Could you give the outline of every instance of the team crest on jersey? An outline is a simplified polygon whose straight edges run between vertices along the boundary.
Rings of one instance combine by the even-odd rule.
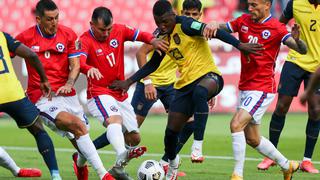
[[[110,42],[110,46],[114,48],[117,48],[119,44],[118,43],[117,39],[112,39]]]
[[[181,43],[181,40],[178,34],[177,33],[173,35],[174,42],[178,45]]]
[[[112,105],[110,108],[110,110],[114,112],[118,112],[118,108]]]
[[[271,36],[271,32],[268,30],[264,30],[262,33],[262,37],[263,39],[267,39]]]
[[[58,108],[58,107],[53,106],[49,108],[49,111],[52,112],[56,111]]]
[[[62,43],[57,43],[56,46],[57,51],[59,52],[63,52],[65,47]]]
[[[35,52],[39,52],[40,50],[40,46],[31,46],[31,49]]]
[[[242,25],[241,28],[241,32],[246,33],[248,32],[248,27],[244,25]]]

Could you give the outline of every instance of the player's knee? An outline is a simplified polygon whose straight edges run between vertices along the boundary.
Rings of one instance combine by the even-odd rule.
[[[208,97],[208,90],[204,87],[199,85],[197,86],[196,86],[193,92],[193,95],[192,96],[193,100],[202,100],[206,101]]]
[[[127,145],[132,146],[136,146],[140,143],[141,139],[140,134],[136,132],[129,132],[131,133],[126,133],[125,136],[125,140]]]
[[[308,115],[310,119],[320,120],[320,107],[309,107],[308,110]]]
[[[259,143],[259,139],[255,138],[246,137],[246,143],[250,146],[254,148],[258,146],[260,142]]]
[[[33,135],[34,135],[41,131],[44,131],[44,128],[41,122],[40,117],[38,117],[35,122],[35,123],[31,125],[31,126],[27,128],[29,132]]]
[[[290,106],[291,105],[285,104],[287,103],[283,103],[279,101],[278,102],[276,106],[275,113],[280,116],[285,116],[287,113]]]
[[[240,122],[236,120],[232,120],[230,123],[230,129],[232,133],[237,132],[238,132],[242,131],[241,127],[241,123],[238,123]]]

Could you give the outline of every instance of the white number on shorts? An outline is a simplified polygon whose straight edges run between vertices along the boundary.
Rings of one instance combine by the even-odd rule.
[[[244,106],[248,106],[250,103],[252,99],[252,97],[248,97],[244,102]]]

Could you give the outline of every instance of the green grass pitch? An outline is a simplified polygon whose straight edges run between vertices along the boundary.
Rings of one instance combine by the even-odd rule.
[[[192,141],[190,139],[182,151],[182,164],[179,169],[186,172],[188,176],[179,178],[185,180],[196,180],[201,179],[206,180],[222,180],[229,179],[233,169],[232,151],[231,144],[231,137],[229,129],[229,122],[232,117],[232,114],[221,115],[211,114],[207,124],[203,153],[208,156],[202,164],[192,164],[189,155]],[[19,130],[14,121],[7,118],[0,118],[0,145],[7,147],[7,151],[15,160],[20,167],[36,167],[41,169],[43,173],[43,177],[35,179],[44,180],[50,179],[49,173],[40,155],[37,151],[35,142],[31,135],[25,130]],[[128,173],[136,179],[136,172],[139,166],[144,160],[149,159],[159,160],[163,151],[163,137],[167,116],[148,116],[141,129],[142,139],[141,145],[146,145],[149,151],[142,157],[132,160],[127,168]],[[307,114],[292,114],[288,113],[286,124],[280,140],[279,147],[280,151],[289,159],[300,160],[303,158],[305,139],[305,130]],[[279,167],[273,167],[267,171],[257,171],[256,166],[263,157],[250,147],[247,146],[246,158],[248,158],[245,164],[244,176],[246,180],[258,180],[283,179],[282,174]],[[68,180],[75,180],[76,178],[73,173],[71,155],[73,151],[71,144],[66,138],[61,138],[47,129],[51,136],[55,145],[59,168],[63,179]],[[115,160],[115,156],[111,147],[107,147],[100,151],[100,155],[106,168],[110,168]],[[97,137],[105,130],[97,120],[90,118],[91,127],[90,132],[92,140]],[[292,179],[311,180],[320,179],[320,174],[310,174],[299,172]],[[268,130],[270,118],[270,114],[266,114],[262,122],[261,129],[261,134],[268,138]],[[320,150],[318,141],[314,152],[313,159],[317,168],[320,168]],[[8,170],[0,167],[0,179],[15,179]],[[89,168],[90,174],[89,179],[99,179],[91,167]]]

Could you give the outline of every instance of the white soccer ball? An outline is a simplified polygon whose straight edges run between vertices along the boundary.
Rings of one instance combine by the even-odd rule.
[[[160,180],[164,179],[164,176],[165,174],[163,169],[159,162],[154,160],[145,160],[140,166],[137,172],[137,174],[138,180]]]

